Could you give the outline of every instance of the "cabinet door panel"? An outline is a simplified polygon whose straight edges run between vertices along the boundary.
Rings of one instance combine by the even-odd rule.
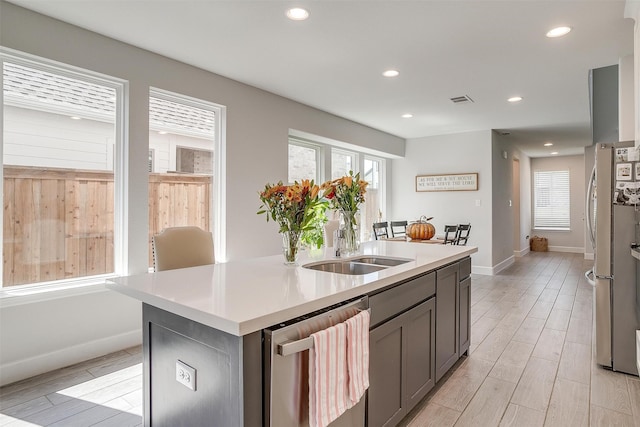
[[[406,313],[405,328],[407,360],[405,375],[405,396],[407,401],[406,406],[408,412],[435,386],[435,299],[432,298]]]
[[[459,332],[458,299],[457,295],[459,274],[458,269],[458,263],[438,270],[436,274],[436,382],[454,365],[458,358],[458,334]]]
[[[367,426],[372,427],[377,426],[396,425],[405,414],[402,403],[403,342],[403,327],[402,315],[385,323],[370,332],[370,384],[367,401]]]
[[[468,351],[470,344],[470,312],[471,290],[471,278],[468,277],[460,282],[459,297],[460,327],[460,333],[459,354],[461,355]]]

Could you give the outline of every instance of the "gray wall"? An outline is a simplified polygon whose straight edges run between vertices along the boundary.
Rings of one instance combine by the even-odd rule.
[[[493,265],[491,252],[492,226],[492,163],[491,130],[419,138],[407,140],[405,158],[392,160],[390,199],[390,218],[415,221],[422,215],[434,217],[432,221],[438,234],[443,234],[444,224],[471,223],[472,227],[468,245],[478,246],[478,252],[472,256],[472,264],[475,272],[490,273]],[[478,172],[478,191],[416,192],[415,181],[418,175],[463,173]]]
[[[585,249],[585,226],[584,219],[585,197],[586,188],[585,185],[585,155],[576,155],[574,156],[563,156],[543,158],[535,158],[531,160],[531,177],[537,171],[570,170],[570,231],[565,231],[531,230],[532,235],[535,235],[548,238],[548,243],[550,250],[567,252],[584,253]]]
[[[403,156],[405,146],[404,140],[243,84],[134,47],[0,1],[0,39],[2,46],[127,80],[129,84],[128,211],[129,240],[127,261],[129,274],[145,272],[147,268],[148,209],[147,205],[148,107],[149,87],[155,87],[227,106],[226,141],[226,207],[227,259],[235,259],[279,253],[281,244],[275,225],[256,215],[259,204],[257,193],[265,183],[287,179],[288,129],[295,129],[362,147],[384,156]],[[106,291],[70,297],[65,294],[50,295],[38,303],[37,317],[30,299],[3,305],[0,330],[0,384],[9,382],[139,343],[140,313],[139,304]]]

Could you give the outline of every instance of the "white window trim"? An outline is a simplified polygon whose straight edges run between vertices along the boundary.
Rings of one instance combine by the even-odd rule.
[[[226,107],[222,105],[207,101],[153,87],[150,87],[149,96],[164,99],[178,103],[186,104],[197,108],[214,111],[215,117],[214,142],[214,184],[212,187],[212,195],[213,204],[210,211],[212,216],[211,220],[213,236],[216,255],[216,262],[226,262],[226,226],[226,191],[226,124]]]
[[[114,133],[116,150],[114,158],[114,274],[92,276],[13,286],[0,289],[0,307],[9,306],[89,293],[96,291],[103,290],[105,281],[109,278],[124,275],[128,270],[128,222],[125,213],[128,209],[128,176],[127,172],[128,154],[128,107],[129,85],[127,81],[92,71],[0,46],[0,71],[6,61],[45,71],[52,71],[75,79],[86,80],[115,89],[117,102]],[[0,159],[3,159],[3,119],[4,115],[3,78],[0,78]],[[4,182],[3,170],[0,166],[0,182]],[[0,189],[0,198],[4,198],[3,185]],[[0,263],[0,280],[3,276],[2,266]],[[0,212],[0,223],[3,223],[3,212]],[[0,228],[0,239],[3,239],[3,230]]]
[[[361,164],[361,159],[363,158],[363,154],[356,151],[344,149],[343,148],[331,147],[328,151],[330,152],[329,161],[329,176],[333,177],[332,170],[332,157],[333,153],[337,153],[345,155],[352,156],[353,158],[353,165],[352,170],[355,176],[362,168]]]
[[[326,164],[325,159],[325,152],[331,150],[325,150],[325,145],[312,142],[289,136],[287,149],[291,145],[312,149],[315,151],[316,165],[316,176],[313,181],[317,184],[324,182],[326,174],[325,167]],[[289,171],[288,156],[287,159],[287,182],[289,179]],[[293,182],[288,182],[288,184],[293,184]],[[288,155],[288,149],[287,151],[287,157]]]
[[[568,221],[569,225],[565,227],[565,226],[552,227],[544,226],[536,226],[536,209],[537,211],[536,203],[536,194],[537,190],[536,183],[536,174],[541,173],[564,172],[568,174],[567,180],[568,186],[568,192],[569,198],[571,195],[571,171],[568,169],[563,169],[561,170],[533,170],[532,184],[533,188],[532,195],[533,198],[532,203],[532,214],[533,230],[545,231],[550,232],[567,232],[571,231],[571,207],[569,202],[568,213],[569,216]]]

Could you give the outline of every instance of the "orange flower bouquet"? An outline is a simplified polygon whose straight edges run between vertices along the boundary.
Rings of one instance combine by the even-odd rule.
[[[321,187],[324,192],[324,197],[329,200],[331,208],[339,211],[341,218],[341,230],[344,240],[346,253],[355,253],[359,248],[359,221],[358,216],[359,204],[365,201],[366,186],[369,184],[365,181],[360,179],[359,173],[354,176],[351,170],[348,175],[331,181],[324,182]]]
[[[262,203],[257,214],[266,214],[266,220],[276,221],[280,227],[279,231],[283,236],[283,248],[287,264],[295,264],[301,236],[303,232],[309,232],[315,230],[317,223],[325,218],[325,213],[328,203],[321,195],[319,186],[308,180],[302,180],[301,184],[296,181],[293,185],[285,185],[281,182],[274,184],[267,184],[259,196]]]

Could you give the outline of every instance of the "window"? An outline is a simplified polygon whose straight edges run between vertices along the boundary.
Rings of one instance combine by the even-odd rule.
[[[149,109],[149,149],[154,151],[154,173],[149,173],[149,267],[153,265],[151,238],[167,227],[186,226],[196,226],[208,231],[213,231],[216,248],[216,258],[222,261],[223,251],[220,229],[216,225],[220,220],[217,209],[220,204],[219,195],[214,184],[219,181],[220,175],[217,156],[220,150],[220,139],[221,107],[208,102],[152,88],[150,92]]]
[[[350,171],[354,171],[354,174],[357,169],[356,164],[357,166],[356,160],[357,158],[356,153],[351,152],[333,148],[331,151],[331,179],[336,179],[348,175]]]
[[[20,285],[60,286],[61,282],[95,281],[97,277],[122,272],[122,195],[123,169],[121,161],[124,149],[122,121],[124,82],[86,71],[11,54],[2,54],[3,88],[2,118],[4,122],[2,137],[4,198],[3,229],[3,257],[2,288]]]
[[[361,223],[363,224],[362,237],[363,241],[371,240],[373,223],[377,222],[383,215],[382,211],[383,203],[383,196],[382,191],[383,185],[382,173],[384,166],[384,160],[382,159],[365,156],[364,161],[364,172],[362,175],[363,179],[369,183],[365,197],[365,201],[364,206],[361,210]]]
[[[317,183],[321,182],[322,178],[321,172],[321,162],[320,158],[322,151],[319,146],[301,141],[290,139],[288,151],[288,182],[291,183],[305,179],[313,180]]]
[[[570,176],[568,169],[567,171],[534,171],[534,228],[542,229],[561,230],[570,230],[570,186],[569,182]]]

